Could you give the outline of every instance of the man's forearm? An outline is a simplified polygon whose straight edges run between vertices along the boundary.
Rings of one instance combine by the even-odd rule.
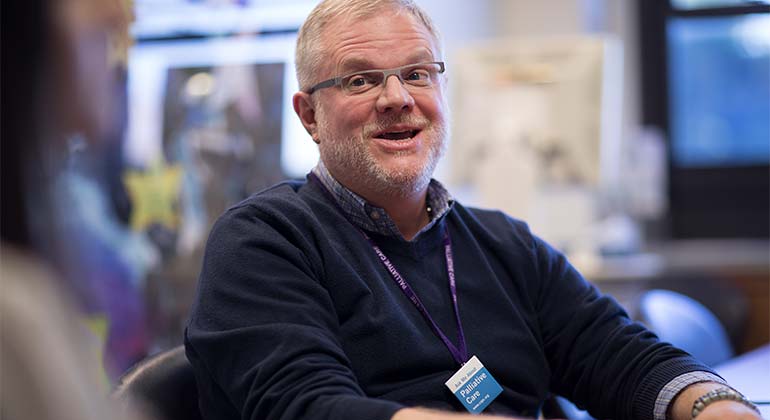
[[[484,416],[456,413],[420,408],[404,408],[395,413],[391,420],[477,420],[481,418],[485,420],[522,420],[518,418],[494,416]]]
[[[693,405],[697,399],[711,391],[722,388],[726,388],[724,384],[713,382],[704,382],[691,385],[684,389],[674,400],[669,412],[668,418],[672,420],[691,420]],[[712,403],[705,407],[697,418],[697,420],[724,419],[748,420],[761,419],[760,415],[753,409],[741,402],[728,400],[721,400]]]

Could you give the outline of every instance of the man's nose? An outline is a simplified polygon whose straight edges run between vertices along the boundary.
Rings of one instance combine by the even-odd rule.
[[[410,110],[414,105],[414,99],[404,84],[397,75],[389,75],[383,82],[382,90],[376,101],[376,105],[377,111],[382,113],[397,110]]]

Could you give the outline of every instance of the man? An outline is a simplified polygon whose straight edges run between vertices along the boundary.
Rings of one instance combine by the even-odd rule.
[[[485,413],[511,418],[534,417],[551,392],[568,396],[601,418],[690,418],[694,401],[711,390],[726,388],[719,377],[683,352],[662,343],[640,325],[631,322],[616,302],[599,294],[555,251],[529,232],[526,225],[498,212],[467,208],[454,201],[431,174],[448,138],[445,70],[437,32],[429,17],[409,0],[327,0],[315,7],[300,31],[297,48],[297,73],[301,90],[294,97],[294,109],[320,150],[321,160],[305,182],[286,182],[257,194],[227,211],[213,227],[201,273],[199,291],[186,334],[187,355],[196,369],[204,418],[295,419],[464,419],[470,415],[450,412],[479,409],[474,398],[485,400]],[[711,398],[697,418],[760,418],[737,393]],[[458,398],[446,387],[459,385]],[[473,391],[489,385],[482,397]]]

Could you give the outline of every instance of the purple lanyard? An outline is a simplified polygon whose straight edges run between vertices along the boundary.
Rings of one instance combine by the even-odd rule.
[[[382,251],[364,231],[359,229],[362,234],[368,241],[393,279],[405,295],[414,305],[429,325],[434,333],[441,339],[450,352],[455,361],[461,366],[468,360],[467,348],[461,321],[459,315],[456,282],[453,261],[451,242],[448,227],[446,227],[443,241],[448,274],[450,291],[452,298],[453,306],[458,332],[458,338],[459,348],[452,343],[438,326],[414,291],[408,283],[400,274],[392,263]]]
[[[431,329],[443,342],[456,362],[462,367],[468,359],[467,348],[458,308],[456,283],[451,242],[448,225],[445,229],[443,242],[445,253],[450,290],[457,327],[459,348],[454,345],[440,329],[407,281],[403,278],[389,259],[367,234],[350,220],[333,195],[316,175],[311,173],[309,178],[316,183],[340,212],[364,237],[369,243],[393,279],[405,295],[414,305],[429,325]]]

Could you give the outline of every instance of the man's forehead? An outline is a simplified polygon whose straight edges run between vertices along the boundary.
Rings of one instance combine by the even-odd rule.
[[[368,58],[354,55],[354,56],[345,57],[339,64],[338,70],[344,72],[381,68],[381,65],[375,61]],[[436,60],[433,53],[429,50],[425,48],[421,48],[405,55],[400,58],[403,65],[411,64]]]
[[[324,54],[328,59],[327,63],[340,72],[399,66],[419,62],[438,60],[438,41],[435,36],[421,21],[411,14],[403,12],[387,12],[362,18],[350,16],[339,16],[330,22],[324,30],[321,38]],[[381,59],[386,56],[392,58],[397,55],[400,64],[383,63]]]

